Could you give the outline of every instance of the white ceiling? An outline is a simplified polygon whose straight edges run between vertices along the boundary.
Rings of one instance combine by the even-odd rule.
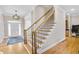
[[[36,6],[34,5],[1,5],[0,7],[0,11],[4,13],[2,14],[9,15],[14,15],[15,14],[15,10],[19,11],[17,13],[17,14],[23,16],[27,14],[29,14],[27,13],[32,11],[32,9]]]
[[[69,14],[76,16],[74,15],[79,15],[79,5],[58,5],[68,13],[71,13]],[[75,10],[72,10],[73,9]]]
[[[22,16],[26,15],[31,11],[32,11],[33,8],[37,6],[35,5],[0,5],[0,10],[1,12],[0,13],[4,12],[3,13],[3,14],[8,15],[14,15],[15,14],[15,10],[19,10],[18,11],[17,13]],[[79,15],[79,5],[59,5],[60,7],[68,13],[70,13],[72,15]],[[71,11],[71,9],[74,9],[74,11]]]
[[[11,16],[16,14],[15,10],[17,10],[17,14],[20,16],[24,16],[31,12],[36,6],[41,7],[41,6],[47,8],[52,6],[46,5],[0,5],[0,12],[4,14],[4,15]]]

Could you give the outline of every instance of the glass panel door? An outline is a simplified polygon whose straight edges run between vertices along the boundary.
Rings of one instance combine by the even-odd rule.
[[[8,36],[16,36],[21,35],[21,23],[13,22],[9,22],[8,25]]]

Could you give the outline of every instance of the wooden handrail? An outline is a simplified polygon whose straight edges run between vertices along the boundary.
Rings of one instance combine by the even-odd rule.
[[[33,31],[39,30],[37,29],[40,28],[41,25],[48,21],[50,17],[54,14],[55,10],[53,10],[53,13],[44,21]]]
[[[37,23],[47,14],[49,14],[47,13],[51,11],[50,10],[54,7],[52,7],[42,16],[35,22],[27,29],[23,31],[27,31]]]

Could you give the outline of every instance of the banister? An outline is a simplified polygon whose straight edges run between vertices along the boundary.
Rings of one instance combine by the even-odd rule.
[[[27,31],[37,23],[47,14],[48,14],[48,12],[54,7],[51,7],[47,12],[36,21],[27,29],[23,31]]]
[[[33,54],[37,54],[37,45],[36,42],[37,44],[36,36],[37,32],[35,31],[39,29],[38,28],[44,23],[48,21],[46,20],[50,20],[48,19],[54,14],[55,10],[53,10],[53,14],[52,12],[49,17],[44,21],[33,31],[32,32],[32,52]],[[51,7],[50,11],[52,9]]]
[[[48,21],[50,17],[54,14],[55,10],[54,9],[52,15],[51,15],[44,21],[33,31],[39,30],[37,29],[44,23]]]
[[[35,30],[37,30],[39,26],[41,26],[42,23],[46,22],[54,13],[52,13],[51,15],[49,15],[49,17],[45,21],[42,22],[41,24],[39,24],[39,26],[35,30],[32,31],[32,52],[33,54],[37,54],[37,40],[36,40],[36,34],[38,33]],[[49,8],[49,10],[43,14],[43,16],[40,17],[38,20],[34,22],[30,27],[24,30],[25,31],[25,34],[24,35],[27,36],[26,32],[27,33],[28,30],[33,27],[36,24],[41,21],[42,18],[50,13],[53,7]],[[27,37],[25,37],[26,38],[25,41],[26,44],[27,44]],[[53,12],[56,11],[54,10]],[[26,35],[25,35],[26,34]]]

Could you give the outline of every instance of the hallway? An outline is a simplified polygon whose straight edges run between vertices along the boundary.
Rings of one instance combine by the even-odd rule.
[[[79,41],[79,37],[76,37],[77,36],[79,35],[79,22],[78,24],[79,20],[78,21],[79,17],[75,10],[79,10],[76,8],[74,8],[79,6],[69,6],[61,5],[63,6],[57,5],[58,6],[51,5],[39,6],[41,5],[32,6],[34,5],[26,6],[27,5],[23,6],[17,5],[18,6],[9,5],[11,6],[4,5],[6,6],[0,6],[4,8],[1,8],[1,10],[5,10],[4,11],[0,11],[0,12],[4,12],[5,11],[5,12],[6,13],[1,13],[0,16],[1,14],[0,27],[1,27],[0,32],[1,39],[0,40],[0,53],[7,54],[28,54],[30,52],[31,52],[30,54],[61,54],[78,53],[79,47],[78,48]],[[76,36],[75,37],[71,37],[70,38],[71,34],[71,33],[76,35],[72,35],[72,36]],[[74,10],[74,11],[72,10],[73,8]],[[67,35],[66,37],[65,34]],[[68,38],[67,36],[68,36],[69,36]],[[5,37],[7,38],[4,38]]]

